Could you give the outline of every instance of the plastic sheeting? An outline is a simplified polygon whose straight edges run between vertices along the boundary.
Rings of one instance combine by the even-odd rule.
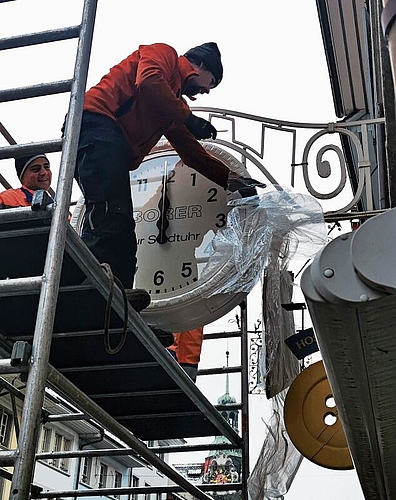
[[[250,500],[283,500],[301,464],[303,458],[291,441],[286,431],[283,418],[283,412],[285,392],[272,399],[273,411],[269,424],[266,424],[267,428],[267,433],[260,454],[253,471],[248,481],[248,491]]]
[[[262,384],[266,384],[267,395],[272,396],[273,411],[259,458],[248,482],[250,500],[262,500],[283,499],[289,488],[302,461],[302,457],[287,435],[283,420],[284,389],[288,387],[298,373],[298,363],[285,346],[284,339],[295,333],[292,313],[283,314],[280,304],[291,301],[291,277],[287,270],[292,258],[308,259],[314,256],[327,242],[326,228],[321,205],[310,195],[295,193],[289,189],[275,186],[256,196],[234,200],[229,203],[233,208],[228,215],[226,228],[217,232],[213,242],[213,252],[203,272],[202,278],[209,277],[218,269],[220,263],[227,259],[236,270],[232,273],[224,273],[217,283],[216,293],[250,292],[265,272],[264,308],[265,328],[265,342],[260,360],[260,372],[262,376]]]
[[[218,272],[221,263],[226,259],[232,263],[235,269],[233,273],[224,272],[221,276],[217,277],[217,286],[207,296],[223,293],[250,292],[262,275],[267,262],[270,246],[279,242],[283,249],[287,249],[287,253],[289,260],[297,251],[299,258],[311,258],[327,241],[326,230],[321,206],[314,198],[309,195],[294,193],[289,189],[277,186],[268,189],[261,194],[254,197],[231,200],[228,204],[234,208],[228,214],[226,227],[218,231],[212,242],[213,248],[213,253],[203,271],[200,279],[209,279]]]
[[[285,344],[284,340],[295,333],[293,313],[284,310],[280,304],[292,302],[292,293],[293,281],[291,273],[287,269],[289,260],[287,240],[276,236],[272,240],[269,247],[263,287],[263,316],[265,330],[263,334],[264,340],[259,362],[259,370],[262,376],[260,385],[265,386],[265,391],[268,398],[272,398],[272,416],[267,426],[267,433],[257,462],[248,482],[249,496],[251,500],[263,500],[282,499],[289,489],[301,463],[302,457],[289,438],[283,420],[283,409],[286,390],[299,372],[299,365],[298,361]]]
[[[264,385],[267,398],[271,398],[288,387],[299,373],[300,369],[298,360],[284,342],[287,338],[295,334],[294,316],[292,311],[286,311],[281,305],[292,302],[293,288],[293,281],[292,274],[283,266],[284,260],[278,258],[276,250],[270,252],[263,285],[263,303],[264,339],[259,360],[259,370],[262,377],[260,385]]]

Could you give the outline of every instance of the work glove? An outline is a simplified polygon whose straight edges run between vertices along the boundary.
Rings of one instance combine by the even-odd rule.
[[[249,197],[257,195],[256,187],[265,188],[267,184],[264,184],[254,179],[245,177],[238,176],[235,174],[230,173],[228,179],[228,184],[227,189],[232,192],[238,191],[243,198]]]
[[[184,123],[190,132],[194,135],[196,139],[200,140],[209,138],[216,139],[217,131],[215,127],[208,121],[191,113]]]

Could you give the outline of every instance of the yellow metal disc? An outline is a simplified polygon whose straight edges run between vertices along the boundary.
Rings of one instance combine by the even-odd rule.
[[[311,365],[300,373],[293,382],[289,389],[284,406],[284,418],[287,431],[291,440],[301,454],[316,464],[327,468],[339,470],[354,469],[348,446],[331,390],[322,361],[320,361]]]

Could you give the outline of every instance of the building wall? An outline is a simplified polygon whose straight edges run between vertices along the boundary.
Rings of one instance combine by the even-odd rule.
[[[40,460],[36,462],[34,477],[34,484],[40,487],[45,491],[56,490],[62,490],[109,488],[117,486],[128,487],[133,485],[138,486],[158,486],[168,484],[168,479],[153,467],[130,467],[126,465],[118,460],[117,457],[90,457],[87,464],[85,457],[81,459],[80,468],[78,458],[66,459],[52,459]],[[80,437],[78,433],[65,423],[56,422],[42,426],[38,445],[38,452],[77,450],[80,442]],[[0,449],[14,449],[18,446],[11,412],[9,408],[0,405]],[[0,491],[0,499],[8,500],[10,491],[11,481],[0,479],[0,485],[3,481]],[[165,494],[160,496],[152,495],[153,499],[165,499]],[[122,500],[128,500],[128,494],[116,498]],[[103,496],[93,496],[89,499],[103,499]],[[95,449],[94,444],[84,449]],[[138,495],[137,499],[143,499],[145,495]],[[158,442],[148,444],[158,446]],[[12,468],[5,469],[12,473]],[[114,441],[112,446],[108,445],[107,449],[114,446]]]

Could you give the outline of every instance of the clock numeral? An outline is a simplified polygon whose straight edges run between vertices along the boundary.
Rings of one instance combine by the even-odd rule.
[[[159,270],[155,272],[153,279],[153,283],[157,286],[161,286],[164,282],[165,280],[164,275],[164,271],[160,270]]]
[[[192,268],[192,263],[190,262],[185,262],[182,264],[182,268],[181,275],[185,278],[186,278],[190,277],[193,271]]]
[[[218,190],[215,188],[210,188],[207,193],[211,195],[208,197],[207,202],[216,202],[217,200],[216,195],[217,197]]]
[[[176,181],[172,178],[175,176],[175,170],[172,170],[168,172],[167,178],[166,182],[168,183],[172,183]]]
[[[203,252],[206,255],[211,256],[213,253],[214,252],[212,242],[210,242],[205,248]]]
[[[216,227],[221,228],[225,226],[226,224],[226,214],[222,213],[220,213],[216,215],[216,218],[219,220],[215,224]]]
[[[138,192],[145,191],[147,191],[147,186],[148,180],[147,178],[145,179],[139,179],[138,182]]]
[[[192,173],[191,176],[191,185],[194,186],[196,185],[196,181],[197,175],[196,173]]]

